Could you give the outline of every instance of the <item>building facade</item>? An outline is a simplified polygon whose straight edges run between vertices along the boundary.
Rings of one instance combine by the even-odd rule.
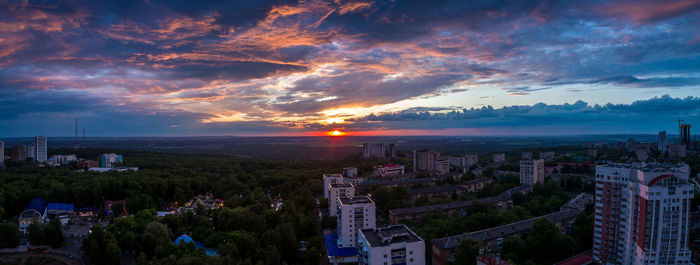
[[[385,145],[382,143],[364,143],[363,146],[363,158],[370,158],[372,157],[383,158],[386,156],[385,153]]]
[[[547,152],[539,152],[539,158],[542,159],[546,160],[550,160],[554,159],[555,155],[555,152],[549,151],[545,151]]]
[[[544,183],[544,159],[537,159],[535,160],[520,160],[520,185],[534,185],[537,183]]]
[[[426,264],[425,255],[425,242],[414,232],[404,225],[395,225],[386,227],[371,229],[361,229],[359,233],[358,245],[359,265],[390,265],[394,264],[417,265],[421,265]]]
[[[689,169],[687,165],[635,163],[637,164],[612,164],[596,167],[596,199],[593,256],[596,261],[605,264],[689,264],[691,257],[688,240],[690,204],[694,193],[694,186],[688,182]]]
[[[323,182],[324,198],[330,198],[330,184],[340,183],[344,183],[344,179],[343,175],[336,173],[332,174],[323,174]],[[334,201],[329,200],[329,202],[331,205]]]
[[[329,186],[329,193],[330,195],[328,199],[329,203],[329,214],[334,217],[337,216],[338,211],[338,207],[337,203],[339,198],[350,198],[354,197],[355,189],[353,184],[347,183],[330,183]]]
[[[657,147],[660,152],[663,153],[667,151],[667,144],[666,135],[666,131],[660,131],[658,134],[658,140]]]
[[[34,158],[35,162],[42,163],[46,161],[47,159],[47,137],[43,136],[38,136],[34,137],[34,149],[33,154],[34,152]]]
[[[432,171],[434,167],[434,154],[429,150],[413,150],[413,166],[414,172],[420,172],[418,171],[427,172]]]
[[[123,163],[123,157],[122,155],[118,155],[114,153],[110,153],[112,154],[104,154],[100,156],[100,167],[105,168],[113,168],[117,166],[122,163]]]
[[[348,247],[356,247],[357,245],[358,233],[359,229],[371,229],[376,228],[376,205],[368,196],[358,196],[351,198],[338,198],[337,201],[338,212],[337,221],[337,245],[339,248]]]
[[[466,165],[467,168],[474,166],[478,164],[478,155],[465,155]]]
[[[404,166],[399,164],[391,163],[389,164],[382,165],[376,166],[374,168],[374,175],[382,178],[396,176],[403,175],[404,173]]]
[[[501,153],[497,154],[493,154],[493,163],[504,163],[506,161],[505,158],[505,154]]]

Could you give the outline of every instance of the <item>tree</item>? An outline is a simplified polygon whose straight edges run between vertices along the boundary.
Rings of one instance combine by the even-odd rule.
[[[36,222],[30,225],[27,229],[29,233],[29,240],[32,245],[48,245],[54,248],[59,248],[64,244],[65,240],[61,230],[61,226],[60,222],[57,218],[53,218],[47,223],[43,223]]]
[[[102,265],[116,265],[120,264],[121,254],[121,250],[118,245],[114,236],[103,228],[101,225],[94,225],[90,230],[87,237],[83,239],[83,243],[81,248],[85,253],[95,264]]]
[[[593,234],[594,218],[592,214],[590,215],[585,213],[581,213],[575,220],[572,226],[571,231],[571,235],[575,241],[577,246],[577,251],[580,252],[590,249],[592,246],[593,238]]]
[[[12,223],[0,223],[0,237],[3,240],[0,240],[0,248],[14,248],[18,246],[20,241],[20,233],[19,228],[16,224]]]
[[[524,241],[518,236],[510,236],[504,240],[501,249],[501,253],[503,258],[510,261],[514,262],[516,264],[521,264],[527,256],[527,247]]]
[[[477,241],[468,238],[460,240],[458,245],[453,252],[454,264],[459,264],[472,265],[476,264],[476,259],[479,253],[481,247],[481,243]]]
[[[146,253],[149,257],[154,255],[157,247],[165,242],[170,242],[171,237],[167,226],[161,223],[153,221],[147,224],[144,232],[141,236],[141,242],[142,251]]]

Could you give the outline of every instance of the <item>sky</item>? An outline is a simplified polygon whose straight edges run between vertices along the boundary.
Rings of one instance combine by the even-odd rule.
[[[548,135],[676,132],[679,119],[700,125],[700,0],[584,1],[338,1],[186,1],[182,0],[100,1],[0,1],[0,138],[37,135],[73,136],[75,119],[88,136],[189,136],[222,135],[291,136],[321,135],[336,128],[352,135]]]

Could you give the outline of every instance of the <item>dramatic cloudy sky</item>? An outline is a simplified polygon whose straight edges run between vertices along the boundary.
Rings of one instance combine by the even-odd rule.
[[[652,132],[665,129],[675,132],[674,121],[680,118],[700,124],[700,17],[700,0],[588,1],[312,1],[186,1],[182,0],[100,1],[0,1],[0,136],[72,135],[75,116],[89,136],[206,135],[314,135],[336,128],[362,135],[451,134],[555,134]]]

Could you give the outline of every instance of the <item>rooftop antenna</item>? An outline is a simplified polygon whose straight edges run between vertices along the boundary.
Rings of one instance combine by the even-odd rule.
[[[78,147],[78,121],[76,116],[75,118],[75,129],[74,144],[74,148],[77,149]]]

